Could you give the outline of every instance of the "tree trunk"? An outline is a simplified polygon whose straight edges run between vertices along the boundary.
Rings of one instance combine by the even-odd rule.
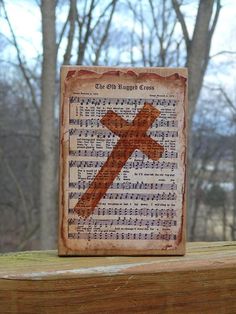
[[[204,76],[209,62],[209,57],[212,37],[217,23],[221,7],[220,0],[200,0],[199,2],[197,15],[192,38],[190,38],[184,16],[181,11],[179,2],[176,0],[172,0],[173,7],[176,13],[177,18],[181,26],[187,50],[187,57],[186,64],[188,68],[189,76],[188,75],[189,81],[188,82],[189,86],[188,90],[189,106],[188,126],[189,130],[188,142],[190,143],[189,147],[188,156],[189,160],[193,160],[192,144],[193,142],[192,126],[194,114],[196,109],[197,100],[198,100],[203,83]],[[188,217],[196,218],[194,206],[194,190],[189,189],[188,197],[189,211],[194,213]],[[188,176],[190,185],[193,180],[197,180],[193,176],[193,171],[195,166],[193,162],[190,162]],[[193,230],[190,230],[190,238],[194,237],[195,223],[197,222],[193,221],[188,224],[194,226]],[[213,12],[214,4],[216,4],[216,9],[214,13]]]
[[[54,115],[55,93],[56,63],[56,41],[55,18],[56,0],[42,0],[41,7],[42,20],[43,52],[42,79],[42,88],[41,111],[41,123],[40,142],[41,148],[40,199],[40,233],[41,249],[51,249],[55,247],[56,231],[56,208],[55,203],[56,197],[55,189],[56,185],[55,174],[55,126]]]
[[[232,234],[232,240],[236,240],[236,141],[236,132],[234,135],[235,140],[233,146],[233,190],[233,217]]]
[[[197,222],[197,217],[199,210],[201,199],[200,201],[199,192],[199,187],[196,192],[197,194],[194,199],[194,203],[193,205],[194,209],[193,212],[192,223],[190,227],[189,238],[190,241],[195,241],[195,237]]]
[[[222,208],[222,215],[223,213],[222,217],[223,215],[222,219],[223,217],[222,221],[223,219],[222,224],[222,229],[223,237],[223,241],[226,241],[226,230],[227,220],[226,209],[226,205],[224,204]]]
[[[70,63],[71,56],[73,43],[74,40],[75,28],[76,19],[78,14],[77,11],[76,0],[70,0],[70,4],[69,19],[69,23],[70,25],[68,35],[66,50],[64,55],[64,59],[63,64],[65,65],[69,65]]]
[[[208,64],[212,33],[211,35],[210,24],[213,12],[214,0],[201,0],[199,4],[198,12],[195,25],[192,39],[188,48],[187,59],[187,65],[189,72],[189,111],[190,127],[192,122],[195,111],[196,105],[201,89],[206,69]]]

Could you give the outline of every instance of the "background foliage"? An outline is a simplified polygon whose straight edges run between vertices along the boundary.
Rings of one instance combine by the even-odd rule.
[[[188,239],[194,241],[236,240],[236,122],[235,81],[235,48],[229,39],[234,35],[235,20],[227,21],[229,26],[225,34],[225,13],[235,9],[235,1],[205,0],[194,1],[180,0],[96,0],[6,1],[0,0],[0,65],[0,209],[1,216],[0,233],[0,246],[2,251],[48,248],[52,248],[56,246],[58,153],[59,72],[61,64],[136,66],[168,66],[172,67],[187,66],[189,70],[189,190],[188,217]],[[16,25],[22,25],[21,32]]]

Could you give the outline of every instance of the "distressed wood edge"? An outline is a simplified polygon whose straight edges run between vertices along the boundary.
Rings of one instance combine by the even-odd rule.
[[[182,222],[180,228],[180,240],[176,248],[168,249],[170,250],[162,249],[153,249],[151,250],[147,249],[139,251],[136,249],[104,249],[82,250],[84,251],[73,250],[68,247],[66,241],[63,237],[63,214],[65,209],[62,203],[63,193],[63,174],[64,160],[63,156],[64,146],[64,126],[62,122],[64,118],[64,100],[65,86],[64,84],[68,71],[77,71],[80,69],[92,70],[90,66],[74,66],[62,65],[61,70],[60,81],[61,85],[60,94],[60,113],[59,136],[60,140],[59,169],[59,210],[58,233],[58,256],[141,256],[145,255],[160,256],[173,256],[171,255],[181,256],[186,254],[186,224],[187,190],[187,137],[188,121],[187,117],[188,111],[188,69],[185,67],[174,68],[158,67],[140,67],[132,68],[134,67],[98,66],[92,67],[93,71],[99,74],[105,73],[107,71],[117,69],[127,73],[129,70],[136,71],[139,73],[150,73],[154,71],[158,71],[158,75],[165,77],[166,76],[170,76],[177,73],[185,78],[185,91],[183,107],[184,107],[184,126],[183,130],[185,141],[184,172],[184,185],[182,209]]]
[[[42,282],[41,280],[4,280],[0,279],[0,302],[2,313],[57,313],[61,311],[71,313],[147,313],[235,313],[236,307],[235,299],[236,297],[236,268],[221,269],[223,270],[213,269],[209,270],[174,272],[176,273],[164,272],[156,274],[130,275],[132,274],[118,275],[114,278],[108,276],[104,277],[82,278],[59,278]]]
[[[122,256],[118,257],[90,258],[85,257],[80,259],[76,257],[59,258],[56,251],[31,251],[4,254],[0,255],[0,280],[51,280],[102,277],[106,277],[124,275],[128,274],[138,276],[150,274],[165,273],[182,273],[186,271],[194,272],[216,270],[224,270],[232,269],[236,270],[236,242],[218,242],[216,243],[192,243],[188,244],[188,251],[187,255],[183,257],[177,256],[161,256],[163,257],[144,256],[135,258]]]
[[[236,260],[219,258],[209,261],[202,261],[198,259],[194,262],[186,262],[180,261],[172,263],[168,260],[164,266],[154,262],[149,262],[129,263],[109,265],[77,268],[49,271],[43,270],[31,271],[20,274],[19,273],[6,275],[0,275],[0,288],[2,283],[4,287],[4,282],[9,281],[21,282],[22,281],[41,281],[43,282],[59,280],[82,280],[86,279],[93,280],[101,280],[96,278],[119,278],[133,276],[137,278],[145,276],[150,276],[154,278],[164,274],[169,277],[171,283],[171,277],[174,275],[182,276],[181,274],[187,273],[193,274],[203,272],[207,274],[210,272],[219,272],[223,273],[224,271],[229,272],[230,269],[236,276]]]
[[[107,249],[101,249],[82,251],[81,252],[72,250],[66,247],[60,242],[58,250],[58,256],[60,257],[64,257],[68,256],[69,257],[76,256],[87,257],[91,256],[91,257],[95,256],[99,257],[126,256],[132,256],[136,257],[141,256],[160,256],[158,257],[165,256],[184,256],[186,253],[186,247],[184,241],[181,241],[176,249],[164,250],[163,249],[157,250],[150,250],[146,249],[146,250],[139,251],[136,249],[130,250],[132,249],[113,249],[115,250]]]

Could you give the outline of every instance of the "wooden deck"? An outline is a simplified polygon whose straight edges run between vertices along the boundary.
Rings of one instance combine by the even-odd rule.
[[[187,248],[187,254],[183,257],[67,257],[58,257],[56,251],[41,251],[13,253],[0,255],[0,313],[48,313],[52,314],[58,313],[157,313],[236,313],[236,242],[216,242],[212,243],[188,243]]]

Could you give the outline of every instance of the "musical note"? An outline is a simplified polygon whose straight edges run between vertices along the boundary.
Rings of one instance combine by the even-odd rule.
[[[157,234],[151,233],[146,233],[144,234],[140,232],[138,233],[119,233],[115,233],[107,232],[109,233],[101,232],[100,231],[99,235],[96,233],[91,233],[90,235],[86,232],[81,232],[75,233],[69,232],[68,234],[68,238],[71,239],[77,239],[90,240],[99,239],[106,240],[104,239],[115,240],[164,240],[168,241],[172,240],[176,240],[177,236],[176,234],[171,234],[165,233],[167,234],[161,233],[155,233]]]
[[[69,137],[69,158],[67,162],[68,172],[68,239],[78,239],[90,241],[103,240],[157,240],[166,241],[177,240],[177,211],[176,204],[178,187],[176,177],[176,172],[179,166],[178,142],[180,134],[178,133],[179,121],[176,114],[177,103],[175,99],[149,99],[86,97],[74,96],[69,98],[70,114],[68,121],[69,125],[68,133]],[[101,119],[109,110],[113,110],[130,123],[146,102],[161,110],[160,118],[154,121],[147,134],[151,138],[159,142],[166,148],[159,161],[149,160],[141,150],[135,149],[132,154],[132,159],[128,159],[123,168],[123,174],[112,183],[103,197],[99,191],[104,188],[104,179],[94,184],[95,191],[85,197],[91,200],[102,197],[99,205],[95,208],[92,217],[86,218],[79,217],[74,208],[76,200],[80,198],[89,187],[90,183],[104,164],[119,139],[119,132],[124,126],[122,120],[110,119],[109,124],[110,130],[101,123]],[[120,158],[124,157],[124,152],[117,150],[115,159],[111,157],[109,166],[111,171],[121,166]],[[137,132],[130,130],[127,146],[134,145],[137,138]],[[139,119],[140,126],[145,123],[145,119]],[[129,173],[133,174],[134,178],[129,178]],[[142,177],[143,173],[151,179]],[[117,133],[112,132],[113,128],[117,130]],[[163,176],[158,177],[156,173]],[[166,173],[170,177],[165,177]]]
[[[139,182],[135,183],[127,182],[114,182],[110,187],[110,189],[118,189],[125,190],[123,189],[133,190],[131,189],[138,190],[154,190],[176,190],[178,186],[174,183],[166,183],[168,184],[162,183],[147,183]],[[89,185],[88,181],[84,181],[80,180],[79,182],[69,182],[69,188],[84,189],[88,188]],[[103,183],[100,182],[94,186],[96,186],[96,188],[100,188],[101,187]],[[73,166],[75,165],[70,165]]]
[[[101,119],[91,118],[90,119],[82,118],[81,117],[77,119],[69,119],[69,124],[71,125],[75,125],[82,128],[86,128],[90,127],[98,129],[103,127],[102,126],[100,120]],[[178,126],[178,122],[179,121],[175,120],[159,119],[161,120],[157,120],[153,125],[154,127],[159,128],[167,128],[165,127],[172,128],[177,128]]]
[[[163,192],[163,193],[150,194],[138,193],[106,193],[103,197],[103,199],[115,199],[136,200],[141,200],[145,201],[150,200],[167,200],[165,201],[172,200],[176,200],[178,194],[174,193],[167,193]],[[70,192],[69,195],[69,199],[74,199],[79,198],[81,197],[83,193],[74,192]],[[87,195],[88,199],[96,199],[96,197],[100,196],[100,192],[94,191],[96,192]]]
[[[160,162],[151,161],[143,162],[139,161],[135,161],[133,162],[127,162],[124,167],[128,169],[168,169],[172,170],[177,169],[177,163],[171,162],[164,162],[166,161]],[[69,160],[69,166],[70,168],[74,167],[83,168],[101,168],[104,163],[105,162],[97,161],[75,161],[71,160],[70,162]],[[113,168],[118,167],[121,162],[118,160],[113,159],[115,160],[114,161],[110,163],[110,167]]]
[[[123,217],[121,220],[120,216],[118,219],[93,219],[86,222],[86,220],[80,221],[82,220],[77,218],[73,219],[68,219],[69,226],[70,225],[75,225],[88,226],[89,224],[100,228],[99,229],[103,228],[101,227],[109,228],[107,227],[118,226],[137,226],[141,227],[142,226],[146,227],[155,226],[169,227],[177,225],[177,221],[172,219],[168,220],[157,219],[153,220],[147,219],[129,218]]]
[[[83,150],[79,149],[81,150],[70,150],[69,153],[70,156],[91,157],[106,157],[109,155],[109,151],[103,150]],[[175,151],[167,151],[163,153],[162,158],[178,158],[178,153]],[[137,150],[134,153],[134,157],[137,157],[142,158],[143,156],[142,152],[141,152]]]
[[[71,135],[75,135],[79,137],[87,138],[89,137],[94,138],[92,137],[100,138],[104,138],[105,136],[109,138],[110,137],[115,137],[117,136],[113,133],[106,130],[100,129],[96,130],[85,130],[73,128],[70,128],[69,130],[69,134]],[[155,137],[169,138],[169,137],[173,138],[174,137],[178,137],[178,131],[148,131],[149,135]],[[137,136],[137,132],[133,131],[134,132],[131,131],[129,132],[130,138],[136,138]]]
[[[176,100],[172,100],[170,99],[168,100],[164,98],[162,99],[155,99],[147,98],[143,99],[119,98],[105,98],[99,97],[101,98],[78,97],[77,96],[70,100],[70,105],[77,104],[77,103],[81,105],[86,104],[91,104],[97,106],[108,103],[114,103],[117,105],[121,104],[122,106],[127,105],[135,105],[137,104],[142,105],[147,102],[153,105],[161,106],[166,107],[172,106],[176,107]]]

